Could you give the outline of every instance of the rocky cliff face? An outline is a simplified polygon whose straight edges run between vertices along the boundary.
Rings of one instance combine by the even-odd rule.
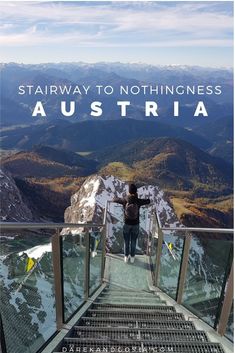
[[[112,176],[103,177],[96,175],[86,179],[80,190],[71,197],[71,206],[66,209],[65,214],[65,223],[91,223],[102,224],[103,220],[105,206],[107,201],[111,201],[115,197],[122,197],[128,194],[128,185],[124,182]],[[155,186],[150,185],[138,188],[138,194],[140,198],[149,198],[151,201],[151,206],[141,208],[140,217],[140,227],[141,235],[139,238],[138,248],[141,253],[146,247],[147,235],[151,225],[151,215],[154,210],[158,212],[162,225],[167,226],[180,226],[179,222],[173,210],[167,201],[162,190]],[[110,202],[108,205],[107,226],[108,230],[108,237],[107,242],[109,249],[115,252],[120,252],[123,245],[122,235],[123,215],[123,206]],[[69,229],[63,229],[62,234],[68,234],[70,231]],[[71,231],[73,233],[81,232],[81,229]]]
[[[4,170],[0,169],[0,180],[1,198],[1,202],[0,217],[1,221],[32,221],[33,217],[31,212],[27,206],[23,201],[20,193],[12,177]]]

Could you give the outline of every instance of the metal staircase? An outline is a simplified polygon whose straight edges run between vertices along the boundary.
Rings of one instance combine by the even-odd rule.
[[[218,343],[213,343],[209,342],[207,335],[204,331],[197,330],[192,322],[185,319],[183,314],[176,312],[175,306],[170,306],[157,295],[153,293],[120,288],[111,285],[106,287],[72,328],[56,348],[53,352],[143,352],[162,352],[187,353],[191,352],[196,353],[224,353],[222,346]]]
[[[10,237],[14,234],[29,245],[35,237],[33,251],[42,246],[40,234],[48,233],[45,253],[38,259],[29,274],[25,275],[25,270],[22,264],[27,255],[16,251],[0,258],[0,293],[2,288],[0,307],[0,353],[56,353],[60,352],[93,353],[232,353],[233,323],[233,229],[187,228],[180,227],[163,228],[157,214],[150,215],[143,235],[145,247],[136,257],[134,264],[124,263],[118,240],[115,249],[110,248],[109,240],[113,224],[119,222],[118,217],[109,215],[106,206],[103,224],[37,223],[14,223],[4,222],[0,224],[5,236]],[[114,227],[113,237],[122,241],[122,227]],[[92,233],[96,229],[96,255],[94,256]]]

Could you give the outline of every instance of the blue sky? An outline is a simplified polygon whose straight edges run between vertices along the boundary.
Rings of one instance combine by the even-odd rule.
[[[5,62],[19,62],[30,63],[72,61],[96,62],[101,61],[142,62],[157,65],[179,64],[184,65],[221,66],[231,67],[233,63],[233,2],[196,1],[180,2],[86,2],[72,1],[55,2],[51,1],[46,2],[34,1],[21,2],[1,1],[0,6],[0,44],[1,48],[0,61]]]

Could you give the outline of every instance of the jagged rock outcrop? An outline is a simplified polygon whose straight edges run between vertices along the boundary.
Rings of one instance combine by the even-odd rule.
[[[1,221],[32,221],[33,217],[31,212],[27,205],[23,201],[21,195],[12,177],[4,170],[0,168],[0,182],[1,202],[0,217]]]
[[[102,224],[103,221],[104,211],[107,201],[111,201],[115,197],[124,197],[128,192],[128,184],[112,176],[103,177],[96,175],[94,175],[86,179],[79,191],[71,197],[71,206],[66,209],[64,218],[66,223],[91,223]],[[154,209],[159,215],[162,225],[167,226],[179,226],[180,224],[173,210],[169,204],[162,190],[156,186],[150,185],[141,187],[138,190],[138,194],[140,198],[150,198],[152,204],[148,208],[144,207],[141,208],[140,219],[141,236],[139,238],[139,248],[140,250],[146,247],[147,235],[149,232],[151,219]],[[108,205],[108,215],[107,219],[108,235],[107,244],[113,251],[118,252],[122,246],[123,206],[110,202]],[[71,233],[70,229],[63,229],[62,234],[66,234]],[[72,233],[76,233],[81,231],[81,229],[76,230],[72,230]]]

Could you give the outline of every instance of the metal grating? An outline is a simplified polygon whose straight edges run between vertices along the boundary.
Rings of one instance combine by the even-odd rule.
[[[94,317],[83,317],[77,324],[92,327],[110,327],[133,328],[149,328],[165,330],[194,330],[195,328],[194,324],[190,321],[175,321],[172,319],[171,321],[161,320],[157,320],[155,319],[151,321],[143,319],[143,320],[130,319],[122,318],[124,319],[110,318],[105,319]]]
[[[124,293],[134,293],[138,294],[136,293],[145,294],[153,294],[156,292],[152,291],[144,290],[140,290],[133,288],[135,289],[130,289],[124,288],[120,289],[108,288],[106,287],[103,292],[103,293],[112,292],[121,293],[119,292]]]
[[[129,312],[129,311],[134,313],[136,312],[140,312],[144,310],[144,314],[147,311],[151,310],[152,311],[163,312],[161,311],[168,312],[176,312],[175,308],[172,306],[155,305],[151,304],[152,305],[146,304],[147,305],[123,304],[118,304],[98,303],[93,306],[93,309],[98,310],[112,310],[110,309],[116,310],[125,309],[125,311]]]
[[[109,299],[111,300],[108,300],[96,301],[92,303],[98,305],[100,304],[115,305],[113,304],[122,305],[140,305],[145,307],[149,305],[154,306],[160,305],[163,306],[167,306],[167,303],[163,301],[147,301],[143,302],[142,300],[137,300],[133,302],[134,301],[120,300],[115,300]]]
[[[182,342],[153,342],[145,342],[143,343],[139,342],[135,342],[127,340],[125,342],[117,343],[119,342],[107,343],[97,342],[97,340],[87,342],[74,338],[65,338],[61,348],[63,352],[97,353],[97,352],[114,353],[156,353],[160,352],[175,353],[190,353],[188,352],[197,353],[224,353],[224,352],[220,344],[206,342],[202,343]]]
[[[169,320],[184,320],[183,314],[170,312],[169,313],[165,312],[158,311],[152,312],[145,311],[139,312],[138,311],[134,312],[132,311],[128,312],[127,310],[123,311],[102,310],[94,310],[92,309],[87,311],[87,315],[93,317],[100,317],[107,318],[111,317],[124,318],[147,319],[152,320],[150,319]]]
[[[121,295],[128,296],[147,296],[152,297],[150,296],[154,296],[157,294],[154,292],[143,291],[125,290],[104,290],[103,292],[102,290],[102,295],[110,295],[123,296]]]
[[[110,286],[106,286],[103,292],[122,292],[145,293],[150,293],[150,294],[154,292],[146,289],[141,289],[141,290],[136,288],[130,287],[118,287]]]
[[[130,298],[135,297],[139,298],[140,297],[153,298],[157,297],[157,295],[153,293],[149,293],[141,292],[143,293],[133,292],[129,292],[122,291],[118,292],[102,292],[101,296],[103,297],[108,296],[117,297],[128,297]]]
[[[138,293],[134,292],[133,293],[119,292],[112,293],[108,292],[107,293],[101,292],[103,293],[99,296],[102,297],[119,297],[136,298],[155,298],[159,296],[156,294],[140,293],[138,296]]]
[[[159,301],[161,300],[159,296],[123,296],[116,296],[108,295],[106,296],[101,296],[98,298],[96,299],[109,300],[125,300],[130,301],[130,300],[134,302],[134,301],[138,300],[139,301],[157,301],[157,300]]]
[[[183,341],[188,342],[193,341],[204,342],[208,342],[208,339],[204,331],[173,330],[169,330],[165,332],[161,330],[151,329],[135,329],[113,328],[103,328],[80,326],[74,326],[73,337],[85,339],[91,339],[102,340],[108,342],[114,340],[134,340],[145,341],[176,342]]]
[[[144,305],[145,303],[149,305],[154,304],[152,305],[156,304],[160,305],[163,301],[162,299],[156,296],[152,298],[142,297],[130,297],[114,297],[108,296],[106,297],[102,297],[96,298],[96,302],[98,303],[102,302],[101,303],[119,303],[129,304]]]
[[[136,305],[165,305],[166,303],[166,302],[157,298],[153,300],[154,299],[150,299],[150,300],[146,298],[142,299],[142,298],[129,299],[122,297],[124,298],[104,298],[98,299],[98,297],[94,303],[98,304],[100,303],[117,304]]]

